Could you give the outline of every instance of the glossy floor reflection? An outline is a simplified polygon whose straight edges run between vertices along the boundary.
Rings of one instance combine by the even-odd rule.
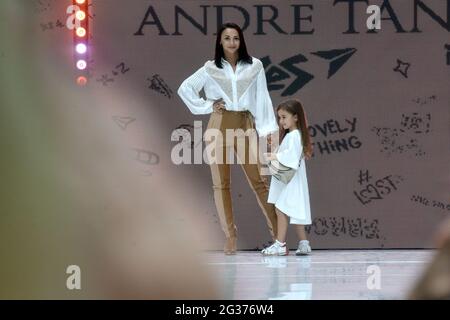
[[[224,299],[294,299],[298,300],[347,299],[405,299],[409,291],[434,255],[434,250],[316,250],[309,256],[295,256],[295,251],[291,251],[289,256],[283,257],[265,257],[255,251],[240,251],[234,256],[226,256],[221,252],[205,252],[207,263],[217,275],[222,284]]]

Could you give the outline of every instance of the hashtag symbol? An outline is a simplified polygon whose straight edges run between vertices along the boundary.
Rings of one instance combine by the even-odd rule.
[[[363,174],[363,172],[361,169],[359,175],[359,179],[358,181],[361,186],[363,182],[369,182],[369,180],[373,177],[369,175],[369,171],[367,169]]]

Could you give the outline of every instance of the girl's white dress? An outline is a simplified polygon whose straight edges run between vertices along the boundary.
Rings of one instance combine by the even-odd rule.
[[[276,153],[277,158],[280,163],[288,167],[296,168],[297,170],[294,176],[288,184],[282,182],[273,177],[271,179],[268,202],[275,204],[275,207],[290,217],[290,223],[295,224],[306,225],[311,224],[311,217],[309,193],[307,180],[305,159],[301,158],[303,150],[300,130],[294,130],[286,134]]]

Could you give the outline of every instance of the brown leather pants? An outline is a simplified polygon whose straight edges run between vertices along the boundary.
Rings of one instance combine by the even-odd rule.
[[[217,161],[210,163],[214,193],[214,198],[221,226],[227,238],[227,242],[224,249],[226,253],[234,253],[236,250],[236,244],[237,230],[234,221],[230,188],[230,165],[229,156],[233,157],[232,163],[239,163],[245,174],[250,186],[254,192],[262,212],[266,219],[270,234],[274,238],[276,237],[277,223],[277,215],[273,204],[267,203],[269,186],[266,179],[261,176],[258,152],[258,140],[250,138],[249,135],[243,134],[250,129],[255,133],[254,137],[256,138],[256,131],[254,131],[254,120],[252,114],[248,111],[225,111],[221,113],[216,111],[211,114],[207,129],[214,129],[221,132],[223,139],[205,139],[207,147],[214,147],[216,152],[214,154]],[[237,130],[241,134],[235,134],[232,138],[227,139],[227,129]],[[238,158],[234,159],[235,154]]]

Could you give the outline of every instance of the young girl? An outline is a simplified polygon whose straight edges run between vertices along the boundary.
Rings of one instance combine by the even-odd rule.
[[[305,164],[305,159],[310,159],[312,152],[312,148],[311,139],[308,132],[305,114],[301,103],[297,100],[287,100],[279,105],[277,109],[277,114],[280,127],[280,139],[281,143],[276,153],[270,153],[266,154],[267,160],[277,160],[284,166],[296,169],[295,176],[286,184],[272,177],[269,191],[268,202],[275,204],[278,223],[277,238],[271,246],[261,251],[263,255],[288,255],[289,252],[285,242],[289,218],[291,224],[294,224],[299,241],[298,248],[295,255],[306,255],[311,252],[311,248],[307,239],[304,226],[311,224],[311,219],[309,195]]]

